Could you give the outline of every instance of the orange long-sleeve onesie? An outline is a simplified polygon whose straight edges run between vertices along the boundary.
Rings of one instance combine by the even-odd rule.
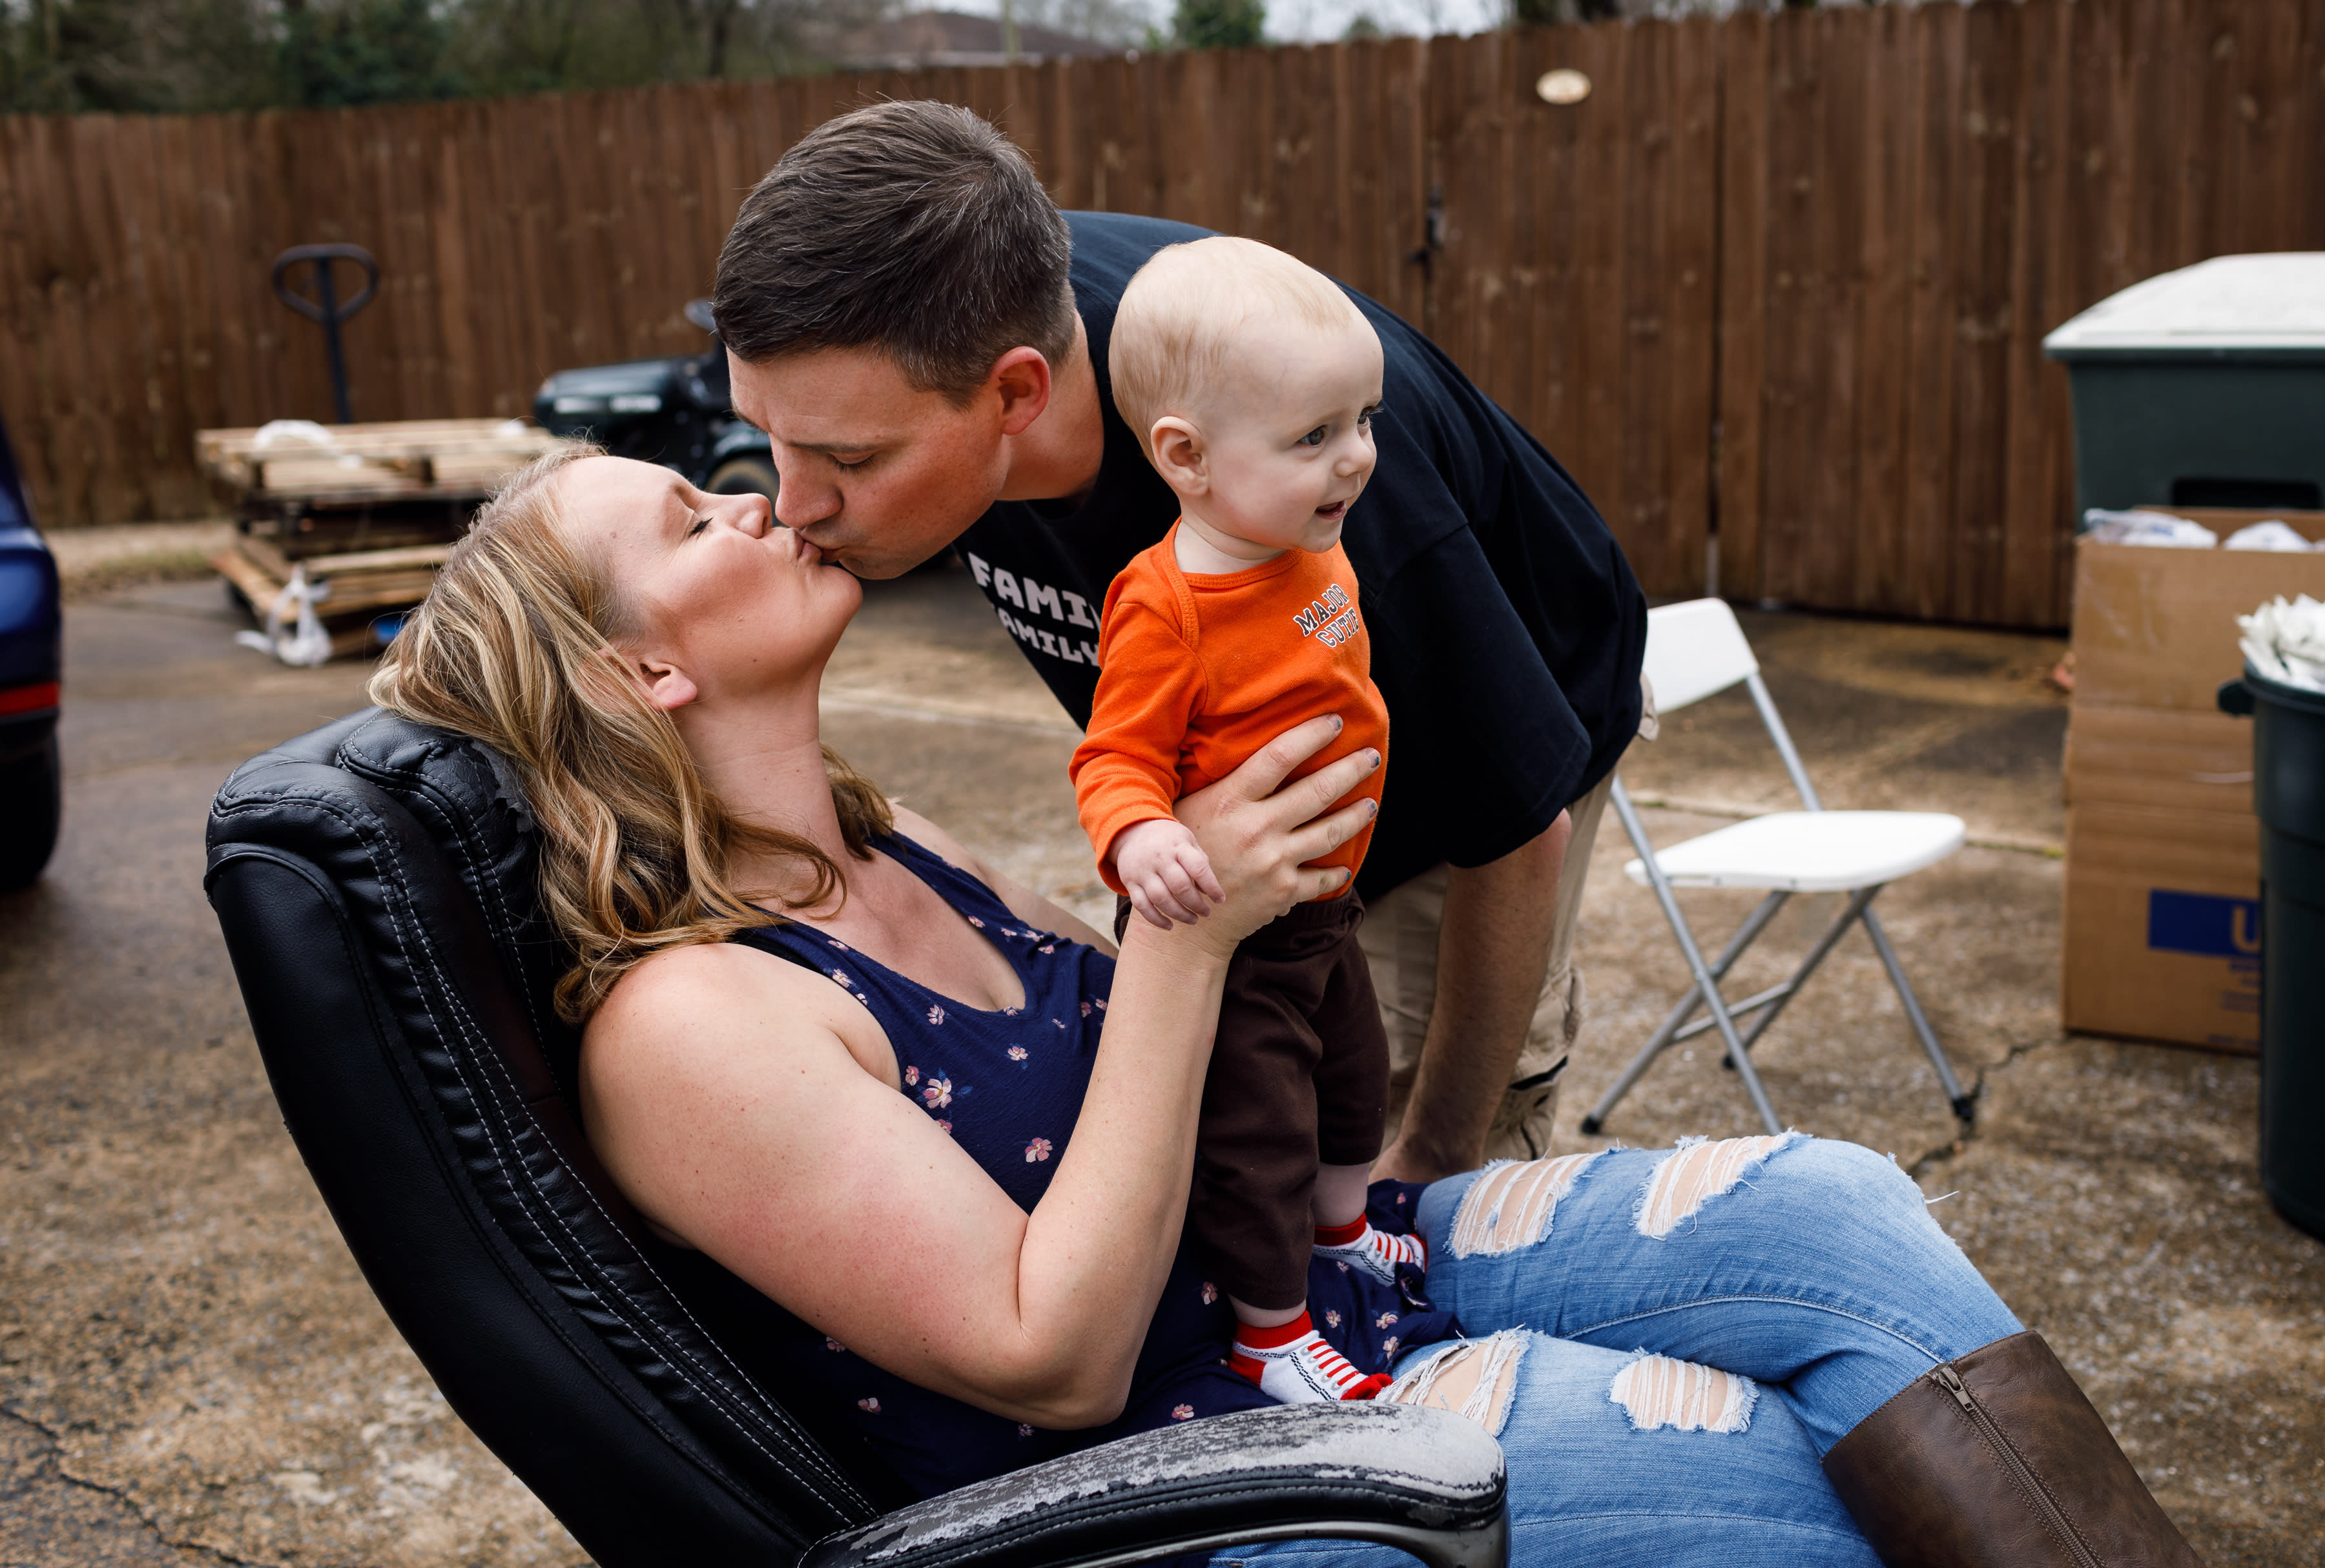
[[[1358,613],[1357,576],[1339,545],[1320,554],[1293,550],[1241,572],[1190,576],[1176,562],[1176,524],[1160,543],[1137,555],[1110,586],[1103,608],[1098,679],[1088,734],[1070,764],[1080,815],[1109,887],[1125,892],[1111,860],[1115,839],[1141,821],[1171,817],[1173,802],[1227,775],[1278,735],[1310,718],[1337,712],[1345,725],[1334,741],[1294,770],[1298,778],[1367,747],[1386,754],[1388,711],[1369,673],[1369,639]],[[1313,864],[1357,871],[1373,834],[1369,822],[1351,840]],[[1385,765],[1337,803],[1381,796]]]

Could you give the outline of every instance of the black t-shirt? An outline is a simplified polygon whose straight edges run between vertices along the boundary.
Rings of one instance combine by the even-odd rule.
[[[1561,465],[1423,337],[1378,303],[1349,291],[1379,335],[1385,353],[1384,408],[1373,422],[1378,465],[1344,527],[1343,544],[1360,580],[1360,604],[1372,638],[1373,674],[1391,713],[1390,760],[1382,812],[1357,890],[1374,895],[1443,860],[1467,868],[1496,859],[1535,837],[1610,771],[1638,726],[1646,603],[1606,524]],[[1072,282],[1105,413],[1105,456],[1096,485],[1081,504],[997,502],[958,542],[973,576],[1042,679],[1079,724],[1088,725],[1097,682],[1098,611],[1116,574],[1167,531],[1181,508],[1113,406],[1108,357],[1115,311],[1130,278],[1157,249],[1208,232],[1181,223],[1116,214],[1070,213]]]

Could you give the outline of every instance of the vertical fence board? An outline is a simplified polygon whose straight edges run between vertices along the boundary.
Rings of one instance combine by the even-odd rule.
[[[1913,13],[1885,5],[1870,14],[1864,51],[1855,64],[1862,79],[1857,89],[1865,107],[1860,170],[1862,225],[1855,255],[1863,283],[1857,292],[1856,334],[1860,349],[1854,440],[1858,456],[1853,504],[1859,524],[1849,591],[1860,602],[1904,607],[1914,603],[1916,584],[1907,568],[1904,507],[1906,400],[1909,369],[1905,328],[1912,274],[1906,263],[1913,215],[1910,140],[1897,85],[1913,79]]]
[[[1766,329],[1769,99],[1771,89],[1770,24],[1765,14],[1747,11],[1724,23],[1720,93],[1721,115],[1718,217],[1719,240],[1718,366],[1716,413],[1718,588],[1730,596],[1756,599],[1767,591],[1763,565],[1765,541],[1765,453],[1766,422]]]

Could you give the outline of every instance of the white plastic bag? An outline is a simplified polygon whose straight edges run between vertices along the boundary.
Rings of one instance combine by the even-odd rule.
[[[2232,533],[2225,543],[2225,548],[2232,550],[2307,552],[2313,548],[2308,540],[2280,519],[2268,519],[2247,526]]]
[[[2289,604],[2282,596],[2258,608],[2253,614],[2237,617],[2242,633],[2240,646],[2250,665],[2263,676],[2307,690],[2325,691],[2325,605],[2302,593]]]
[[[264,631],[244,631],[236,634],[236,643],[273,655],[286,664],[315,668],[328,662],[331,655],[331,638],[315,614],[314,606],[329,596],[329,583],[310,584],[305,577],[303,564],[293,564],[290,580],[267,610]]]
[[[252,441],[253,451],[265,451],[279,447],[307,447],[329,451],[337,450],[337,441],[326,428],[311,421],[299,420],[276,420],[260,427]]]
[[[2218,544],[2218,535],[2195,522],[2169,514],[2141,509],[2119,512],[2090,507],[2084,515],[2086,535],[2111,543],[2181,548],[2211,548]]]

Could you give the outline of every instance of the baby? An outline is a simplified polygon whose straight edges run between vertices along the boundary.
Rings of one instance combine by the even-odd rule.
[[[1174,801],[1226,775],[1276,735],[1316,715],[1338,714],[1345,728],[1301,773],[1364,749],[1385,753],[1387,714],[1372,679],[1356,577],[1338,541],[1375,462],[1370,421],[1381,400],[1383,350],[1371,325],[1334,283],[1286,255],[1249,240],[1214,237],[1162,249],[1128,283],[1112,332],[1115,402],[1183,508],[1171,533],[1125,569],[1106,596],[1093,719],[1071,765],[1079,811],[1107,883],[1124,895],[1116,935],[1135,911],[1159,927],[1200,919],[1223,895],[1194,836],[1172,816]],[[1200,1115],[1190,1221],[1214,1277],[1228,1294],[1239,1325],[1229,1363],[1271,1396],[1286,1403],[1371,1398],[1389,1378],[1361,1376],[1316,1332],[1305,1307],[1308,1263],[1319,1252],[1393,1284],[1398,1263],[1426,1264],[1422,1240],[1375,1232],[1364,1216],[1368,1170],[1382,1144],[1388,1048],[1357,932],[1362,905],[1346,886],[1283,915],[1241,943],[1230,970]],[[1373,830],[1370,824],[1320,864],[1357,870]],[[1338,804],[1381,796],[1382,768]]]

